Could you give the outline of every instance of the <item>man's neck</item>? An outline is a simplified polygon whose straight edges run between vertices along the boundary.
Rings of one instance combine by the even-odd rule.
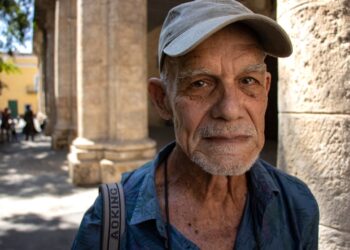
[[[190,192],[193,198],[200,202],[212,201],[215,202],[223,202],[227,199],[231,199],[235,202],[245,198],[247,190],[247,183],[245,175],[235,176],[215,176],[206,172],[199,166],[192,162],[178,146],[176,146],[170,155],[167,161],[168,175],[168,184],[170,188],[186,188],[186,193]]]
[[[164,188],[166,184],[164,180],[164,163],[157,169],[156,176],[156,180],[157,192],[164,218],[165,218],[165,203],[168,202],[169,206],[170,222],[173,225],[189,239],[202,249],[232,249],[234,245],[238,228],[244,209],[247,191],[247,181],[245,175],[237,176],[214,176],[205,172],[198,166],[193,163],[179,148],[175,147],[167,160],[167,174],[169,195],[167,202],[164,197]]]

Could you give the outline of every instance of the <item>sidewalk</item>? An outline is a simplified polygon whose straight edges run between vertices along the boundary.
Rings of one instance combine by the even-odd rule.
[[[93,202],[97,194],[97,188],[78,188],[69,183],[66,156],[67,151],[54,151],[50,149],[50,137],[38,136],[35,142],[27,141],[0,144],[0,250],[17,250],[21,249],[30,250],[46,249],[55,250],[69,249],[83,214]]]

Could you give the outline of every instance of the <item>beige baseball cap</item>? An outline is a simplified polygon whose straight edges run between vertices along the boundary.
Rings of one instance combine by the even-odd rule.
[[[175,57],[183,55],[191,51],[202,42],[216,32],[233,23],[242,23],[251,29],[256,35],[265,52],[269,55],[276,57],[288,57],[292,52],[292,44],[288,35],[278,23],[272,19],[262,15],[255,13],[240,3],[234,0],[194,0],[196,1],[187,2],[179,5],[170,10],[164,22],[160,35],[158,54],[158,61],[161,69],[164,58],[164,55]]]

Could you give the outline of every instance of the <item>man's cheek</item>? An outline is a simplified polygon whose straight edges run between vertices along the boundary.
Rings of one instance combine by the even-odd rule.
[[[174,116],[174,118],[173,120],[175,129],[179,132],[177,133],[183,133],[188,130],[188,124],[186,116],[182,113],[177,111]]]
[[[176,100],[175,103],[173,112],[174,116],[174,124],[175,128],[183,128],[184,124],[184,123],[186,120],[186,105],[182,104],[184,103],[179,100]]]

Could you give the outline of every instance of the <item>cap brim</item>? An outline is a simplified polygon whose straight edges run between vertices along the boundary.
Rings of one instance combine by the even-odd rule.
[[[180,35],[164,48],[163,51],[167,56],[175,57],[183,55],[189,52],[210,36],[230,24],[238,22],[245,24],[254,31],[258,37],[260,43],[267,54],[277,57],[288,57],[293,51],[291,42],[288,35],[286,33],[276,22],[269,18],[258,14],[242,14],[244,15],[226,16],[209,19],[209,20],[202,22],[190,28]]]

